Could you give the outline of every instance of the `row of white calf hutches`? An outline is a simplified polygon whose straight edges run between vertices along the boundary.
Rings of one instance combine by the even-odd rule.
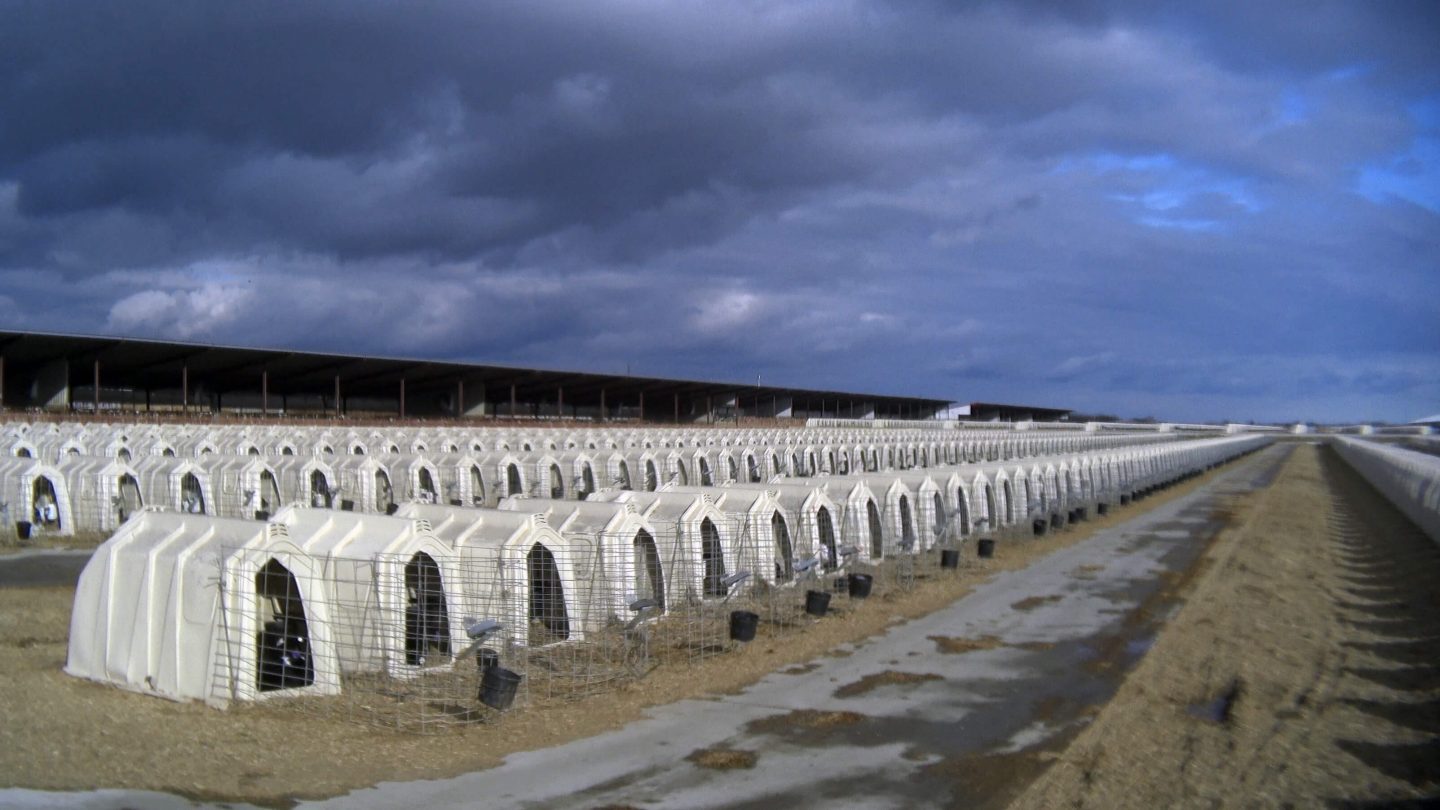
[[[557,547],[580,549],[592,562],[587,568],[583,595],[570,588],[566,610],[573,613],[582,597],[587,608],[594,611],[596,620],[628,617],[635,603],[651,601],[660,612],[685,595],[670,582],[678,552],[674,537],[663,537],[632,503],[513,498],[501,502],[499,509],[527,519],[536,516],[563,539]]]
[[[729,484],[726,491],[749,490],[762,490],[778,504],[780,510],[770,516],[767,524],[762,513],[760,523],[752,527],[752,533],[763,540],[768,535],[774,550],[774,582],[781,583],[792,581],[798,570],[806,569],[806,561],[813,560],[823,570],[836,570],[844,562],[841,558],[842,541],[837,530],[842,518],[842,510],[831,498],[827,489],[814,483],[789,481],[771,484]]]
[[[395,490],[389,470],[373,457],[366,455],[336,456],[332,464],[338,484],[339,505],[342,510],[384,514],[392,510],[396,506]]]
[[[435,537],[424,521],[291,506],[274,516],[267,526],[272,535],[285,538],[316,561],[328,593],[332,641],[342,674],[382,672],[391,677],[404,677],[437,660],[447,661],[457,639],[465,637],[458,594],[452,585],[459,577],[455,552]]]
[[[796,579],[796,571],[806,569],[806,562],[812,560],[825,570],[839,567],[839,541],[835,528],[840,511],[823,488],[809,483],[786,482],[773,484],[731,483],[717,491],[712,489],[689,489],[696,493],[715,493],[716,499],[725,504],[738,503],[745,511],[736,518],[743,521],[745,537],[761,551],[756,556],[756,574],[774,584],[788,583]]]
[[[762,566],[765,555],[744,533],[744,523],[727,517],[716,505],[711,493],[670,491],[646,492],[603,490],[592,496],[592,500],[633,505],[637,513],[660,534],[668,604],[693,603],[705,598],[725,597],[746,587],[748,579]]]
[[[349,678],[412,678],[430,668],[451,666],[465,653],[472,624],[492,619],[512,642],[527,646],[578,639],[622,609],[612,601],[595,544],[562,537],[538,514],[409,503],[393,517],[296,506],[285,507],[266,522],[142,508],[96,551],[77,583],[67,673],[173,699],[199,699],[217,705],[281,694],[335,694]]]
[[[317,456],[288,455],[269,459],[283,502],[304,504],[317,508],[332,508],[337,506],[336,500],[340,491],[339,482],[332,467]]]
[[[408,502],[395,515],[422,524],[448,547],[455,569],[443,573],[458,601],[455,610],[468,620],[497,620],[501,636],[521,645],[536,646],[561,641],[578,640],[606,618],[605,579],[597,569],[599,558],[594,542],[564,537],[552,527],[546,515],[538,511],[505,511]]]
[[[254,700],[277,692],[334,694],[339,688],[339,661],[329,634],[332,627],[326,583],[310,556],[263,523],[144,509],[97,550],[80,576],[71,619],[66,673],[139,692],[176,699],[197,699],[222,707],[233,700]]]
[[[719,488],[671,487],[667,491],[675,497],[690,498],[703,497],[721,521],[720,525],[727,536],[718,546],[726,550],[729,563],[728,571],[777,583],[791,578],[795,562],[794,531],[786,512],[771,488],[760,486],[727,485]],[[723,584],[724,574],[720,586],[713,585],[706,591],[706,596],[725,596],[729,591],[729,586]],[[703,561],[713,566],[715,556],[713,550]]]
[[[72,524],[76,531],[112,532],[146,503],[135,470],[128,464],[118,459],[100,456],[73,456],[66,459],[58,466],[73,500]]]

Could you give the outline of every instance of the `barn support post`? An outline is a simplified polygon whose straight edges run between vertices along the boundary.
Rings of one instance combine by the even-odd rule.
[[[262,417],[268,417],[268,370],[262,370],[261,389],[262,387]]]
[[[510,386],[510,409],[509,414],[510,418],[514,419],[517,411],[517,389],[516,384],[512,382]]]
[[[644,393],[642,390],[639,394],[639,403],[638,408],[640,421],[644,421]]]
[[[100,363],[97,358],[93,364],[92,412],[97,416],[100,411]]]
[[[337,373],[334,378],[334,415],[338,418],[342,414],[340,377]]]
[[[181,381],[182,385],[182,415],[188,414],[188,393],[189,389],[188,384],[188,363],[182,366],[182,377]]]
[[[599,421],[604,422],[606,419],[606,390],[602,387],[600,390]]]
[[[399,382],[399,397],[398,402],[399,418],[404,419],[406,415],[406,381],[403,375]]]
[[[680,421],[680,398],[678,392],[674,396],[674,422],[678,424]]]
[[[457,380],[456,397],[456,406],[455,415],[457,419],[465,417],[464,385],[462,380]]]
[[[557,418],[563,419],[564,415],[564,397],[563,386],[557,386]]]

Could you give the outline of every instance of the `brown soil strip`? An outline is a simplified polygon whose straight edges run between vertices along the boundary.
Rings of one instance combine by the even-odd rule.
[[[1018,611],[1029,611],[1046,604],[1051,604],[1059,601],[1064,598],[1059,595],[1051,595],[1047,596],[1036,596],[1023,599],[1012,604],[1011,608]]]
[[[752,769],[758,761],[758,756],[755,752],[749,751],[725,749],[701,749],[691,753],[685,758],[699,767],[718,770]]]
[[[853,712],[839,711],[796,710],[786,714],[763,718],[747,724],[747,730],[762,733],[778,733],[795,729],[821,730],[855,725],[863,721],[866,716]]]
[[[977,638],[962,638],[942,636],[930,636],[926,638],[935,643],[938,651],[944,654],[961,654],[979,650],[988,650],[1003,646],[1003,642],[997,637],[992,635],[987,635]]]
[[[1430,609],[1401,610],[1376,623],[1374,610],[1430,604],[1440,590],[1440,550],[1325,447],[1299,446],[1271,487],[1249,500],[1209,552],[1188,600],[1102,712],[1012,806],[1017,809],[1200,806],[1344,806],[1435,797],[1440,791],[1440,713],[1426,712],[1440,697],[1433,661],[1440,660],[1440,613]]]
[[[928,673],[911,673],[889,670],[866,676],[858,681],[837,688],[833,693],[836,698],[850,698],[865,694],[877,688],[887,685],[907,685],[939,680],[943,680],[940,676]]]
[[[667,663],[636,685],[577,702],[517,709],[496,722],[425,738],[361,727],[336,718],[297,715],[280,701],[219,711],[197,704],[173,703],[75,679],[63,674],[73,588],[0,589],[0,728],[0,784],[43,790],[84,790],[98,787],[164,791],[197,797],[285,806],[297,798],[324,798],[385,781],[446,778],[496,765],[511,753],[548,747],[611,730],[641,717],[646,707],[739,689],[774,671],[807,663],[842,644],[859,642],[892,626],[896,616],[913,619],[948,605],[999,571],[1015,570],[1201,486],[1208,475],[1151,496],[1135,508],[1116,508],[1109,514],[1040,538],[998,541],[994,559],[977,562],[970,542],[960,569],[928,578],[893,601],[857,600],[844,618],[822,622],[691,666]]]

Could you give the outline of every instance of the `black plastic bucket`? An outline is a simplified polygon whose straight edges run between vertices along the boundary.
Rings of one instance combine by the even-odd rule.
[[[979,558],[986,559],[993,557],[995,548],[995,540],[991,539],[979,539],[977,542],[977,555]]]
[[[806,594],[805,612],[810,615],[819,617],[827,614],[832,594],[821,591],[809,590]]]
[[[1048,520],[1041,518],[1033,521],[1032,529],[1034,536],[1043,536],[1048,532],[1049,526]]]
[[[960,557],[960,552],[956,549],[942,549],[940,557],[940,566],[944,569],[953,569],[958,568]]]
[[[385,514],[389,516],[395,515],[399,508],[399,505],[396,503],[391,503],[387,505],[385,510]]]
[[[481,680],[479,699],[481,703],[497,710],[506,710],[513,704],[519,684],[523,676],[510,670],[497,666],[485,668]]]
[[[868,574],[853,573],[848,576],[848,592],[850,597],[855,598],[867,598],[870,596],[873,584],[873,577]]]
[[[354,511],[354,501],[349,499],[342,499],[340,502],[340,509],[347,512]]]
[[[1108,514],[1109,508],[1109,503],[1098,503],[1096,506],[1096,511],[1098,516],[1104,516]]]
[[[255,520],[260,521],[268,521],[270,517],[270,512],[267,510],[258,510],[254,512]]]
[[[729,636],[732,641],[749,642],[755,638],[759,619],[758,614],[747,611],[732,611],[730,615],[730,623]]]
[[[15,523],[16,529],[16,533],[19,540],[29,540],[31,536],[32,524],[28,521],[19,521]]]
[[[476,650],[476,661],[477,667],[482,673],[488,670],[499,666],[499,655],[498,651],[488,648],[481,648]]]
[[[1131,496],[1128,494],[1121,494],[1119,499],[1121,505],[1128,505],[1131,501]]]

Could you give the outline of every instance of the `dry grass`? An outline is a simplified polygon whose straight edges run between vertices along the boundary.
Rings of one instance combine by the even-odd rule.
[[[1257,497],[1236,527],[1222,534],[1191,597],[1098,718],[1012,807],[1016,808],[1307,807],[1434,797],[1440,789],[1440,712],[1433,711],[1440,696],[1440,601],[1440,551],[1325,448],[1300,446],[1272,486]]]
[[[733,692],[772,672],[803,664],[840,646],[881,633],[897,622],[925,615],[953,602],[999,571],[1018,569],[1132,516],[1137,509],[1115,509],[1108,515],[1041,538],[999,541],[994,559],[975,561],[971,543],[962,568],[924,579],[913,591],[853,602],[851,612],[790,629],[763,624],[757,639],[740,650],[692,666],[665,665],[627,689],[565,705],[539,706],[507,714],[496,722],[433,737],[406,736],[324,719],[298,717],[280,702],[215,711],[199,704],[167,702],[63,675],[72,588],[0,590],[0,772],[0,784],[48,790],[80,790],[100,787],[158,790],[205,798],[285,805],[295,798],[332,796],[382,781],[443,778],[497,765],[510,753],[547,747],[617,728],[640,717],[644,708],[690,697]],[[1150,509],[1200,486],[1201,478],[1147,498],[1138,508]]]
[[[1044,605],[1060,601],[1063,597],[1059,595],[1050,595],[1048,596],[1035,596],[1020,600],[1011,605],[1012,610],[1027,612]]]

